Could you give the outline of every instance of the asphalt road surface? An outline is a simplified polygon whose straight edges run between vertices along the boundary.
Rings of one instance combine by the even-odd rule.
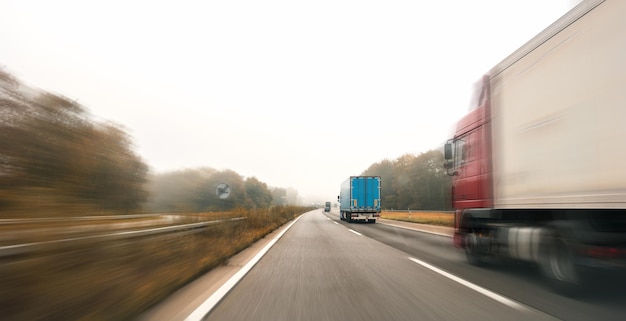
[[[357,224],[337,224],[337,218],[323,215],[321,211],[314,211],[304,215],[208,316],[207,320],[503,320],[554,320],[551,316],[515,302],[500,302],[426,268],[410,259],[413,255],[404,251],[409,244],[404,244],[397,249],[360,233],[369,233],[383,228],[385,237],[392,238],[399,233],[385,226]],[[441,239],[441,246],[448,247],[449,240]],[[406,242],[416,243],[420,241],[404,238]]]
[[[347,223],[340,221],[336,213],[324,213],[320,209],[303,214],[229,292],[217,302],[204,319],[211,320],[626,320],[626,293],[620,284],[611,291],[576,299],[558,295],[545,285],[537,269],[527,264],[505,262],[486,268],[480,268],[467,264],[461,251],[453,247],[451,237],[421,232],[411,228],[411,224],[392,224],[408,226],[403,228],[382,223],[370,224]],[[183,291],[170,305],[181,319],[188,318],[192,310],[206,300],[206,295],[188,294]],[[144,320],[175,320],[173,314],[157,310]],[[214,280],[203,283],[216,287]],[[239,269],[244,264],[232,263]],[[199,283],[197,288],[207,287]],[[184,298],[193,295],[194,299]]]

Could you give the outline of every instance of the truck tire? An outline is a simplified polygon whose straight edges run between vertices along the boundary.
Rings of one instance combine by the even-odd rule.
[[[467,261],[472,265],[478,266],[482,266],[485,262],[484,257],[484,253],[481,252],[479,246],[479,239],[477,231],[474,229],[472,229],[463,234],[464,248]]]
[[[372,224],[376,222],[376,220],[374,219],[368,219],[368,221],[367,222]]]
[[[543,274],[547,277],[552,289],[561,294],[569,296],[575,296],[579,294],[582,289],[582,281],[581,276],[576,266],[574,255],[563,239],[556,236],[549,236],[546,240],[544,247],[544,254],[541,266]]]
[[[477,220],[470,217],[464,217],[462,225],[464,231],[462,235],[463,241],[463,247],[465,252],[466,258],[469,264],[477,266],[481,266],[485,265],[485,261],[486,255],[485,250],[480,248],[486,246],[480,243],[480,237],[481,225]]]

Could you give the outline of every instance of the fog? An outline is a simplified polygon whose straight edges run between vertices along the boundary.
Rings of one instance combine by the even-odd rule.
[[[340,183],[351,175],[358,175],[375,162],[439,148],[448,137],[453,123],[466,112],[474,82],[493,66],[572,7],[577,1],[493,1],[403,2],[321,1],[308,2],[270,1],[205,2],[189,1],[111,1],[105,2],[20,0],[0,3],[0,66],[27,84],[74,99],[98,120],[116,122],[128,132],[137,154],[148,164],[153,174],[189,168],[211,167],[220,170],[230,169],[246,177],[255,177],[271,186],[296,189],[306,203],[336,199]]]

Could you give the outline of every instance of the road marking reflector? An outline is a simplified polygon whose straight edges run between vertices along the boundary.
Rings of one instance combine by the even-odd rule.
[[[531,310],[519,303],[503,296],[472,283],[440,269],[423,261],[410,257],[409,256],[409,260],[410,260],[441,275],[469,288],[486,296],[497,301],[514,309],[521,311],[528,311]]]

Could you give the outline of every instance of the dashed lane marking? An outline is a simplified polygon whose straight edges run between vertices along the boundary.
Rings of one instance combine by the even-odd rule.
[[[467,287],[488,297],[497,301],[514,309],[521,311],[530,311],[530,309],[523,305],[517,302],[491,291],[472,283],[454,275],[440,269],[432,265],[418,259],[409,256],[409,260],[410,260],[424,267],[458,283]]]

